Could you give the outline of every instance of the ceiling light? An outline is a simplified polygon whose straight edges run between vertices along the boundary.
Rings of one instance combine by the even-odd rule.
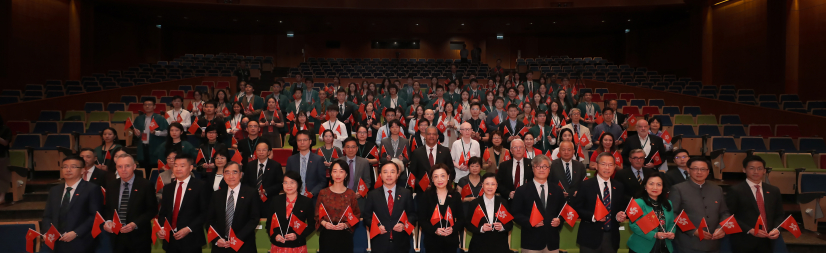
[[[463,23],[460,25],[464,26],[466,24]]]
[[[415,24],[417,26],[420,24],[417,24],[419,23]]]
[[[630,19],[626,20],[629,22],[632,20]]]
[[[529,23],[531,25],[534,23]]]
[[[602,20],[603,23],[606,21]]]
[[[510,24],[511,23],[506,23],[506,26],[509,26]]]
[[[556,24],[556,22],[553,22],[553,24]]]

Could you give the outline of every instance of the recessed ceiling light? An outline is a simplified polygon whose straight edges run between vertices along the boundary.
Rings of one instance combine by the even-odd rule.
[[[463,23],[460,25],[464,26],[466,24]]]
[[[188,19],[188,17],[183,17],[184,19]]]
[[[283,21],[279,20],[279,23],[283,23]]]
[[[629,22],[632,20],[630,19],[626,20]]]
[[[415,24],[417,26],[420,24],[417,24],[419,23]]]
[[[529,23],[531,25],[534,23]]]
[[[556,22],[553,22],[553,24],[556,24]]]
[[[162,18],[162,16],[160,15],[156,16],[159,18]]]
[[[606,21],[602,20],[603,23]]]
[[[506,23],[506,26],[509,26],[510,24],[511,23]]]

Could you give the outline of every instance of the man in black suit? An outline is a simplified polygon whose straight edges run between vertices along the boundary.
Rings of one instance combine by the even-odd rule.
[[[452,171],[454,167],[450,149],[441,145],[438,145],[439,132],[436,127],[430,126],[425,129],[425,145],[419,145],[412,155],[409,167],[409,172],[413,174],[417,180],[414,184],[415,193],[419,193],[423,191],[418,185],[418,182],[422,179],[426,172],[429,172],[432,166],[437,163],[443,163]],[[403,182],[404,185],[407,182]],[[433,175],[428,175],[429,177]]]
[[[344,122],[347,130],[345,135],[349,136],[352,132],[352,127],[354,123],[350,119],[351,115],[355,121],[357,117],[353,116],[356,105],[349,101],[347,101],[347,92],[343,89],[339,89],[336,93],[334,104],[338,108],[338,112],[337,117],[339,121]]]
[[[54,242],[54,252],[60,252],[79,253],[93,251],[93,238],[90,232],[97,212],[101,210],[102,198],[100,187],[81,179],[85,161],[81,158],[76,156],[69,156],[62,160],[61,176],[65,182],[50,189],[48,198],[41,222],[41,232],[45,232],[54,226],[60,234],[60,237],[47,236],[43,239]]]
[[[207,213],[206,227],[212,226],[221,237],[217,239],[211,251],[218,253],[224,252],[231,252],[256,253],[255,232],[256,227],[259,223],[259,203],[257,191],[249,185],[241,184],[241,180],[244,175],[241,171],[241,165],[234,162],[230,162],[223,171],[224,179],[226,186],[214,192],[210,198],[211,204]],[[243,246],[237,251],[233,250],[229,236],[230,227],[237,238],[244,242]],[[231,219],[227,219],[228,215],[232,215]]]
[[[623,185],[617,180],[611,178],[616,166],[613,156],[607,152],[597,155],[597,177],[583,182],[572,207],[580,214],[581,221],[577,236],[577,242],[580,246],[583,253],[600,252],[617,252],[620,240],[619,227],[626,217],[625,210],[627,202],[623,195]],[[596,201],[601,201],[609,212],[602,220],[595,220]]]
[[[265,142],[269,145],[271,145],[267,139],[260,136],[260,123],[256,120],[250,120],[246,125],[246,132],[249,134],[243,139],[238,141],[238,142],[234,147],[236,148],[237,152],[241,152],[242,160],[242,164],[245,166],[252,161],[256,160],[255,155],[256,151],[255,150],[257,145]]]
[[[211,186],[207,186],[204,182],[191,176],[191,172],[194,168],[192,158],[185,155],[178,155],[175,160],[172,172],[176,180],[164,186],[161,208],[158,214],[159,224],[169,220],[171,228],[171,234],[167,235],[164,230],[158,231],[158,238],[165,238],[169,235],[169,242],[164,242],[164,250],[170,253],[201,252],[201,247],[206,244],[204,229],[209,198],[212,192]]]
[[[413,202],[412,191],[399,186],[396,181],[398,179],[400,170],[399,166],[393,162],[384,162],[380,167],[380,176],[383,183],[382,187],[368,193],[365,203],[365,208],[362,212],[363,220],[366,228],[372,228],[372,216],[375,215],[379,221],[378,228],[380,230],[378,235],[371,239],[371,244],[372,252],[378,253],[401,252],[408,252],[410,249],[410,237],[404,230],[404,224],[398,222],[403,212],[405,213],[410,223],[414,225],[417,220],[417,215],[414,209]]]
[[[102,169],[96,168],[97,158],[95,154],[93,149],[87,148],[82,148],[79,154],[79,156],[83,159],[86,166],[83,170],[82,175],[82,179],[98,186],[104,187],[106,186],[106,182],[110,177],[108,173]]]
[[[454,82],[455,83],[462,88],[463,84],[463,77],[462,73],[458,73],[456,64],[451,64],[451,68],[450,73],[447,74],[447,77],[450,82]]]
[[[676,185],[676,184],[684,182],[690,178],[689,173],[689,169],[687,163],[690,157],[688,151],[684,149],[679,149],[674,152],[674,163],[677,165],[674,167],[669,166],[669,170],[665,173],[670,186]]]
[[[263,219],[271,212],[267,203],[262,200],[271,198],[278,195],[282,191],[283,172],[281,164],[273,160],[268,158],[271,151],[269,143],[261,142],[255,148],[255,155],[257,159],[246,164],[244,168],[244,172],[247,176],[242,179],[244,184],[252,187],[256,189],[259,195],[259,213]]]
[[[581,183],[585,180],[587,174],[585,165],[573,158],[574,150],[572,142],[566,141],[560,144],[558,155],[559,159],[553,160],[551,163],[551,183],[553,184],[559,182],[563,185],[564,189],[563,193],[568,200],[576,196],[577,192],[580,188]]]
[[[515,191],[518,187],[525,184],[534,177],[531,163],[531,159],[525,158],[525,144],[520,138],[513,141],[510,151],[511,159],[500,163],[497,173],[497,180],[499,184],[497,191],[500,195],[510,201],[513,199]]]
[[[507,140],[502,144],[506,148],[510,149],[511,142],[516,139],[520,139],[523,137],[519,132],[523,129],[524,125],[523,121],[516,120],[520,110],[517,104],[510,104],[507,108],[507,119],[500,119],[501,121],[498,128],[503,134],[502,138]]]
[[[517,188],[514,197],[512,207],[514,219],[522,228],[522,252],[549,252],[559,249],[559,242],[560,238],[559,233],[561,226],[560,219],[554,214],[558,214],[562,208],[565,202],[565,198],[561,189],[552,181],[548,180],[551,168],[551,160],[546,156],[542,155],[538,155],[531,161],[533,174],[533,178],[522,187]],[[543,218],[544,219],[534,226],[531,225],[530,219],[534,204]]]
[[[643,165],[645,157],[645,152],[641,149],[635,149],[630,151],[630,156],[626,159],[630,160],[630,166],[627,166],[623,169],[617,172],[615,179],[619,181],[623,184],[624,192],[624,197],[628,199],[632,198],[639,190],[643,189],[643,183],[646,175],[648,175],[656,171],[654,169],[644,168]]]
[[[665,153],[665,149],[662,138],[649,133],[649,126],[647,120],[638,120],[636,124],[637,133],[638,133],[636,137],[629,136],[624,144],[622,155],[624,162],[623,166],[629,166],[630,162],[629,155],[631,150],[642,149],[646,155],[644,160],[643,167],[649,169],[653,169],[658,165],[654,165],[652,158],[657,152],[664,163]]]
[[[105,231],[112,233],[114,212],[117,212],[122,226],[118,234],[112,234],[111,239],[113,252],[143,252],[147,253],[151,251],[152,238],[152,228],[151,221],[157,213],[158,207],[157,199],[154,193],[155,188],[145,179],[135,175],[136,164],[132,156],[127,155],[115,158],[119,179],[109,181],[106,186],[106,206],[102,214],[107,221],[104,226]]]
[[[618,106],[617,101],[612,99],[608,101],[608,107],[611,108],[614,113],[613,122],[615,124],[616,124],[620,125],[623,129],[627,129],[628,125],[627,121],[626,123],[626,118],[627,118],[625,114],[619,113],[617,112],[617,108]]]
[[[766,172],[764,160],[758,156],[748,156],[742,161],[747,180],[732,187],[726,196],[726,200],[729,211],[733,214],[737,222],[741,227],[745,226],[746,233],[731,234],[732,252],[773,252],[773,245],[772,241],[778,238],[780,234],[777,228],[784,220],[784,214],[779,187],[763,182]],[[763,225],[756,231],[750,224],[757,224],[758,217],[762,217]]]

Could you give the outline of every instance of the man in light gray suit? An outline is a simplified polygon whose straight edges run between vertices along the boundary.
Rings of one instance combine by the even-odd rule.
[[[355,192],[358,202],[360,210],[362,210],[364,206],[364,198],[359,194],[359,181],[363,180],[366,188],[365,192],[369,190],[373,185],[371,178],[371,167],[367,159],[357,156],[358,148],[358,140],[353,137],[349,137],[343,141],[344,157],[338,158],[348,164],[349,168],[349,181],[347,187]]]
[[[320,190],[327,186],[326,173],[326,168],[322,157],[315,153],[310,151],[311,144],[312,144],[308,130],[301,130],[296,135],[296,140],[297,148],[299,152],[289,157],[287,162],[286,169],[288,171],[294,171],[300,174],[305,187],[299,190],[301,194],[306,196],[307,191],[311,192],[314,199],[318,194]]]
[[[549,180],[550,184],[554,185],[557,181],[561,183],[564,188],[563,193],[568,200],[574,197],[579,189],[581,182],[585,179],[587,172],[584,164],[574,159],[573,160],[574,148],[573,143],[569,141],[560,143],[558,155],[559,159],[553,160],[551,164],[551,177]]]
[[[691,158],[688,162],[690,179],[676,185],[672,187],[669,198],[673,205],[673,213],[677,217],[683,210],[695,227],[699,227],[704,217],[708,228],[703,230],[693,229],[683,232],[678,227],[673,231],[676,235],[675,241],[680,253],[718,252],[720,248],[720,241],[725,235],[718,225],[722,219],[727,219],[730,215],[721,187],[707,182],[706,179],[709,173],[710,162],[702,158]],[[699,240],[699,236],[703,236],[703,240]]]

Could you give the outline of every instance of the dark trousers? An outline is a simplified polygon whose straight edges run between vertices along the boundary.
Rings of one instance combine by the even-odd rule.
[[[603,235],[602,240],[599,247],[595,249],[593,249],[586,247],[581,247],[580,252],[583,253],[616,253],[617,249],[613,248],[612,244],[613,246],[612,236],[611,232],[604,232]]]

